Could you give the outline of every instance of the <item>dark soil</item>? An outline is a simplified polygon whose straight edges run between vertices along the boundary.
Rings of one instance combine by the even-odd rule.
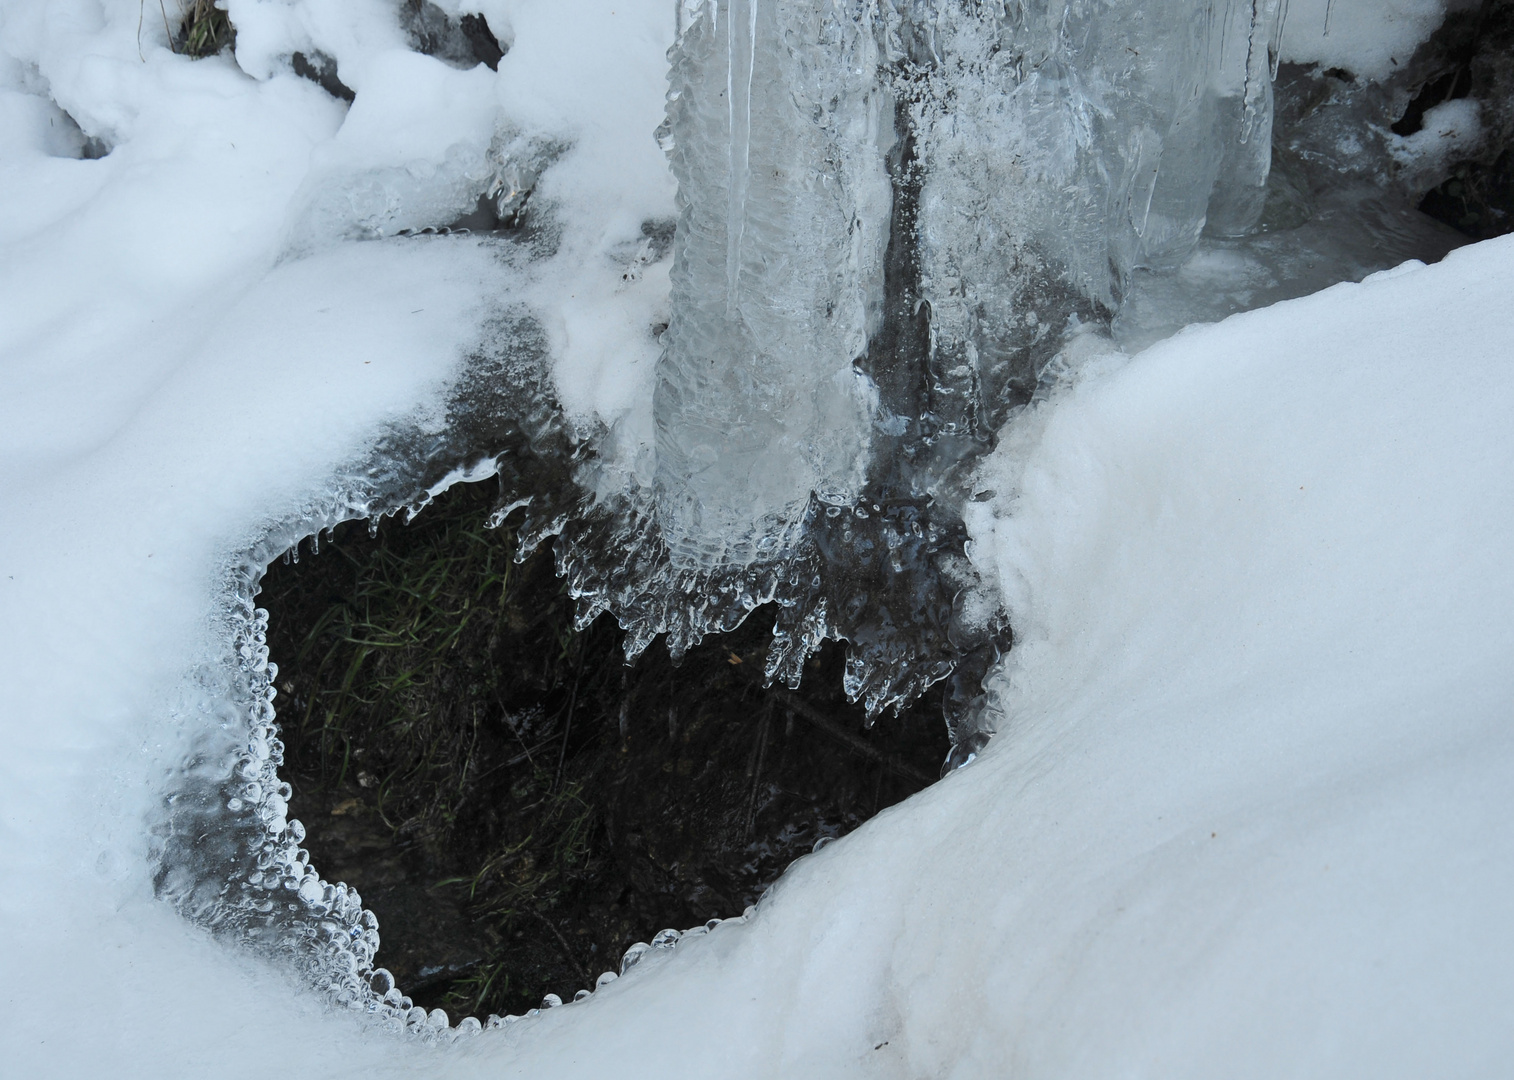
[[[454,487],[408,525],[389,520],[374,538],[360,522],[342,528],[318,553],[269,569],[259,603],[268,608],[293,814],[306,823],[312,862],[326,879],[354,885],[381,922],[379,959],[417,1003],[454,1014],[525,1011],[551,991],[566,997],[617,965],[625,948],[658,932],[740,914],[794,859],[930,783],[949,749],[938,692],[869,730],[842,692],[843,649],[832,644],[811,660],[801,691],[763,687],[761,675],[772,617],[761,609],[733,634],[709,639],[675,667],[657,646],[628,669],[620,650],[621,630],[607,617],[575,633],[572,604],[544,553],[517,566],[513,533],[481,525],[494,502],[493,483]]]
[[[1447,178],[1424,195],[1419,209],[1478,241],[1514,232],[1514,0],[1485,0],[1476,8],[1451,14],[1421,52],[1426,75],[1401,119],[1392,128],[1398,135],[1411,135],[1422,128],[1424,113],[1447,100],[1469,97],[1481,104],[1481,121],[1486,135],[1477,155],[1454,163]]]

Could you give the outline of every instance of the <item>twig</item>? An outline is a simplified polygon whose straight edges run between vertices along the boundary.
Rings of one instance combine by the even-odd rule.
[[[808,721],[824,733],[856,752],[880,763],[887,769],[924,785],[929,785],[938,779],[899,761],[879,750],[787,689],[780,686],[766,686],[766,692],[776,698],[795,713]],[[759,683],[760,677],[754,673],[745,677]],[[735,669],[745,675],[746,664]]]
[[[501,769],[513,767],[525,761],[531,761],[535,765],[532,755],[533,750],[538,751],[550,747],[550,739],[531,747],[525,748],[524,752],[492,767],[478,776],[474,782],[479,782]],[[522,746],[526,745],[522,741]]]
[[[749,771],[753,779],[745,825],[745,835],[749,840],[752,834],[755,807],[769,735],[773,706],[771,699],[760,723],[756,751],[756,765]]]
[[[532,915],[548,927],[559,942],[571,967],[577,970],[586,984],[593,979],[580,964],[567,940],[553,923],[538,911],[530,909]]]
[[[167,16],[163,0],[159,0],[160,4],[160,11],[162,14],[163,22],[171,51],[177,54],[177,49]],[[296,543],[296,552],[298,546]]]
[[[576,706],[576,698],[580,683],[584,660],[584,650],[580,645],[578,662],[562,737],[562,743],[553,786],[554,791],[560,788],[571,724]]]

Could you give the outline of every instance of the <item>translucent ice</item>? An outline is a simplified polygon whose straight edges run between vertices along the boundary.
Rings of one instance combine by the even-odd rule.
[[[938,567],[954,560],[964,476],[1078,321],[1107,322],[1134,269],[1178,266],[1207,228],[1225,237],[1247,233],[1262,210],[1270,161],[1271,78],[1281,2],[1042,0],[1009,5],[945,0],[706,0],[683,3],[662,140],[680,188],[670,307],[655,395],[655,512],[620,530],[628,557],[605,584],[573,568],[575,592],[633,629],[631,653],[662,632],[676,654],[709,629],[727,629],[768,598],[784,606],[769,674],[792,678],[821,637],[846,636],[854,647],[847,688],[874,710],[912,695],[954,670],[967,637],[949,608],[963,580],[945,580]],[[867,569],[886,550],[887,567]]]
[[[884,111],[873,38],[860,5],[831,0],[738,0],[691,5],[673,64],[666,135],[681,197],[672,274],[672,313],[655,396],[658,520],[675,565],[748,564],[800,521],[813,492],[848,502],[861,487],[868,443],[869,394],[851,365],[863,352],[881,301],[889,187],[879,149]]]
[[[1137,267],[1168,268],[1181,264],[1204,230],[1227,236],[1247,233],[1261,212],[1270,162],[1271,70],[1282,9],[1279,0],[1242,4],[1187,0],[1159,5],[1101,0],[1030,0],[1012,5],[915,0],[897,4],[888,23],[888,48],[921,183],[916,232],[921,298],[930,314],[933,362],[945,433],[997,428],[1007,407],[1035,383],[1037,365],[1055,351],[1070,316],[1098,317],[1117,306],[1129,273]]]

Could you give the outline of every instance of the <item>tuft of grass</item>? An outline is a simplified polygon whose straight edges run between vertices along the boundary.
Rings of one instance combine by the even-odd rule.
[[[178,0],[181,14],[179,31],[173,42],[173,47],[176,52],[198,59],[216,55],[224,49],[234,46],[236,32],[227,12],[216,5],[215,0]]]

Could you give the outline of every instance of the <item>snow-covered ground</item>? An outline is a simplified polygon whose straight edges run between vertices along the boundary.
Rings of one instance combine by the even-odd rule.
[[[985,471],[999,493],[973,524],[980,557],[999,568],[1025,636],[997,678],[1001,734],[974,763],[793,868],[751,923],[725,927],[521,1033],[519,1058],[499,1057],[480,1039],[480,1074],[586,1076],[616,1074],[714,1076],[1497,1076],[1507,1068],[1514,989],[1514,664],[1514,469],[1513,239],[1462,250],[1435,268],[1414,268],[1200,328],[1087,376],[1043,410]]]
[[[6,0],[0,11],[0,1054],[17,1076],[235,1076],[268,1069],[321,1075],[725,1076],[1500,1075],[1514,1047],[1514,561],[1514,238],[1184,332],[1133,357],[1090,358],[1079,377],[1021,418],[982,474],[994,498],[973,508],[974,558],[1004,589],[1020,642],[993,680],[1000,735],[972,765],[794,867],[755,915],[655,955],[587,1001],[443,1049],[381,1035],[263,964],[216,944],[151,895],[145,823],[188,732],[163,720],[186,671],[211,652],[223,562],[305,503],[391,419],[425,417],[502,297],[528,298],[547,318],[569,407],[609,422],[644,415],[666,269],[626,276],[642,220],[671,213],[671,190],[655,142],[672,2],[477,3],[515,46],[497,76],[409,55],[375,3],[232,1],[247,55],[194,62],[168,53],[161,28],[131,2]],[[542,192],[567,208],[558,256],[529,276],[471,238],[352,239],[378,231],[365,182],[434,214],[500,126],[577,140]],[[1374,25],[1368,3],[1334,2],[1332,39],[1299,29],[1328,6],[1293,1],[1296,57],[1371,67],[1422,37],[1438,5],[1400,0]],[[272,63],[304,45],[337,55],[367,117]],[[62,109],[113,149],[92,161]]]

